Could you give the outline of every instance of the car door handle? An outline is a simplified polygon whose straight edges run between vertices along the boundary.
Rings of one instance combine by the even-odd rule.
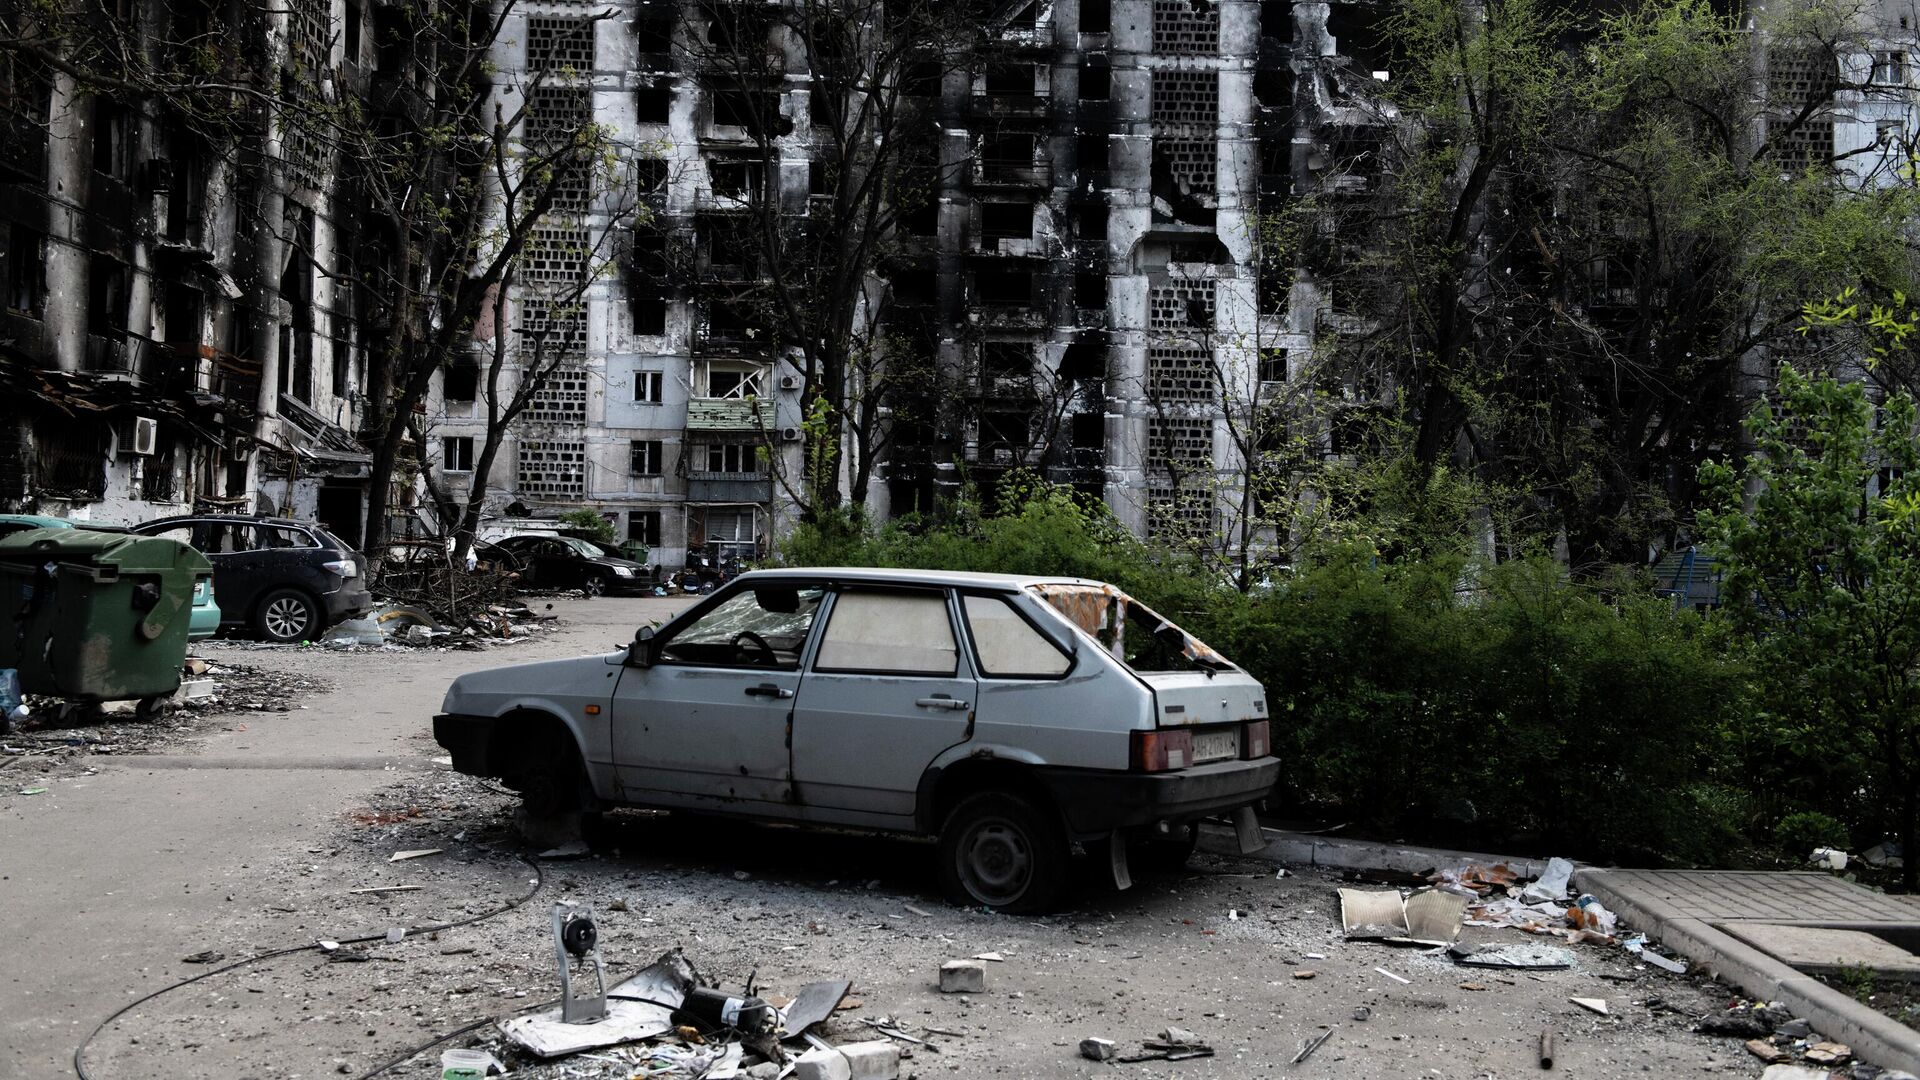
[[[746,688],[745,692],[746,696],[766,697],[778,699],[788,699],[793,697],[793,691],[788,689],[769,684],[763,684]]]
[[[940,708],[956,711],[964,710],[969,708],[969,702],[942,696],[936,696],[917,699],[916,704],[923,707]]]

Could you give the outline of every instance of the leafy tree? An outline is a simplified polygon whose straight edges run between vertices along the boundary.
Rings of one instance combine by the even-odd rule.
[[[1394,418],[1413,438],[1381,441],[1374,455],[1410,454],[1422,477],[1460,470],[1517,500],[1503,525],[1524,530],[1512,548],[1562,540],[1577,571],[1642,560],[1648,545],[1667,542],[1687,527],[1698,462],[1738,439],[1742,404],[1769,349],[1802,354],[1829,341],[1790,335],[1803,305],[1853,282],[1869,300],[1913,291],[1920,268],[1907,246],[1885,242],[1910,227],[1918,211],[1912,178],[1884,172],[1865,190],[1848,178],[1828,127],[1836,92],[1875,93],[1854,5],[1838,0],[1760,14],[1759,36],[1737,14],[1707,0],[1643,0],[1610,8],[1574,8],[1529,0],[1507,0],[1479,9],[1442,0],[1413,0],[1385,25],[1400,58],[1382,94],[1398,115],[1385,178],[1368,200],[1327,199],[1321,231],[1338,239],[1307,254],[1306,267],[1330,288],[1335,309],[1369,317],[1370,332],[1343,335],[1340,363],[1357,372],[1384,370],[1398,398]],[[1920,371],[1906,360],[1883,373]]]
[[[1724,567],[1729,616],[1754,640],[1767,710],[1756,717],[1761,741],[1788,755],[1794,767],[1769,780],[1796,785],[1808,805],[1846,806],[1851,817],[1894,832],[1908,853],[1902,883],[1911,892],[1920,881],[1920,859],[1912,858],[1920,816],[1920,467],[1913,398],[1896,392],[1875,408],[1861,382],[1807,377],[1784,364],[1779,372],[1778,409],[1761,406],[1746,423],[1756,451],[1744,461],[1710,461],[1701,467],[1701,482],[1712,509],[1701,513],[1702,529]],[[1887,325],[1904,336],[1912,321],[1888,318]],[[1850,798],[1864,780],[1864,799]]]

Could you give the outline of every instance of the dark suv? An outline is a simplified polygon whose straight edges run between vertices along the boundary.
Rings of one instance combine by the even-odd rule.
[[[331,624],[366,613],[373,604],[366,582],[366,560],[346,543],[315,524],[259,516],[197,515],[160,519],[131,526],[133,532],[171,538],[191,545],[206,555],[213,565],[215,592],[220,601],[224,625],[244,624],[268,641],[291,642],[315,638]]]

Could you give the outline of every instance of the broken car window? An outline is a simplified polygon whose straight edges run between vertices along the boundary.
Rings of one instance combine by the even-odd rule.
[[[262,526],[257,531],[262,548],[310,548],[319,546],[305,532],[293,529]]]
[[[1034,586],[1032,590],[1068,619],[1079,630],[1137,673],[1208,672],[1232,669],[1232,665],[1211,648],[1113,586],[1050,584]]]
[[[814,668],[818,671],[927,675],[952,677],[957,671],[957,649],[944,593],[844,592],[838,595]]]
[[[211,553],[231,553],[255,550],[259,547],[254,535],[254,527],[250,525],[231,523],[216,523],[209,526],[209,541],[202,550]]]
[[[800,654],[823,594],[822,588],[770,585],[744,591],[727,599],[676,634],[658,649],[660,662],[711,666],[794,670]]]

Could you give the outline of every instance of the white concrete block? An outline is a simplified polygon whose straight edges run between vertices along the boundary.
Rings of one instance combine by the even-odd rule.
[[[892,1039],[883,1039],[839,1045],[837,1049],[848,1061],[852,1080],[897,1080],[900,1071],[901,1059],[898,1046]]]
[[[793,1080],[851,1080],[852,1074],[850,1064],[845,1056],[836,1049],[815,1047],[794,1060]]]
[[[939,990],[944,993],[980,993],[985,991],[985,964],[969,960],[954,960],[943,964],[940,970]]]

